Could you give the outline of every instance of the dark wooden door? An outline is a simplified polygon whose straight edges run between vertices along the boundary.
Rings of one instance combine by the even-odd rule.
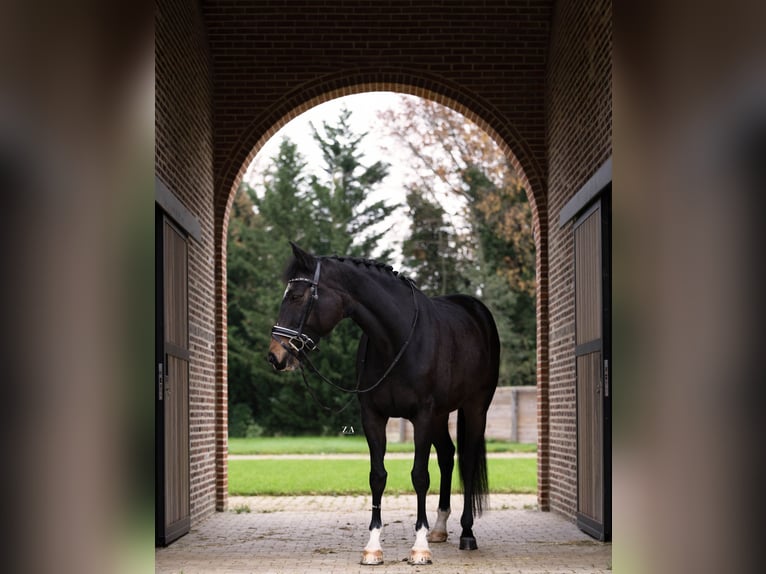
[[[157,356],[155,378],[156,428],[156,467],[157,471],[156,529],[158,545],[167,545],[190,530],[189,478],[189,383],[188,300],[187,240],[185,235],[160,211],[157,218]]]
[[[577,460],[578,496],[577,523],[582,530],[600,540],[609,539],[611,527],[611,390],[609,381],[611,301],[610,260],[610,224],[609,195],[608,190],[576,220],[574,227],[575,273],[576,365],[577,425]]]

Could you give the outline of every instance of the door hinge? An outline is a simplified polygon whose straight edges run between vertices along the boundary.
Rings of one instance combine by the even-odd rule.
[[[604,363],[604,396],[609,398],[609,360],[605,358]]]
[[[158,385],[158,400],[162,401],[164,396],[163,388],[164,384],[164,367],[163,363],[158,363],[157,377]]]

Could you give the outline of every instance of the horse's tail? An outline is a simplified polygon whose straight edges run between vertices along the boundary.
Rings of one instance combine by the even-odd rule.
[[[467,424],[477,424],[473,421],[467,423],[464,411],[461,407],[458,411],[457,422],[457,433],[458,463],[461,481],[466,495],[470,496],[473,516],[480,516],[487,505],[489,491],[486,452],[486,447],[483,428],[473,438],[475,439],[471,445],[466,444]],[[466,485],[470,485],[470,492],[466,491]],[[466,472],[470,472],[470,477],[466,476]]]

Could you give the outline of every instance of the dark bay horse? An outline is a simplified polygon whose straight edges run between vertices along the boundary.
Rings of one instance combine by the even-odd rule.
[[[369,447],[371,467],[369,479],[372,496],[372,512],[369,541],[363,552],[362,564],[379,564],[383,562],[380,538],[382,525],[381,501],[387,478],[384,461],[388,417],[403,417],[413,422],[415,450],[411,479],[417,495],[416,539],[408,560],[413,564],[431,563],[429,543],[447,540],[446,522],[450,512],[450,494],[455,448],[448,430],[448,413],[458,410],[457,444],[458,462],[464,493],[460,549],[477,549],[472,529],[475,515],[481,514],[488,492],[485,440],[486,414],[497,385],[500,346],[495,323],[488,309],[472,296],[456,295],[430,298],[421,293],[411,281],[393,271],[391,267],[367,260],[337,257],[315,257],[291,243],[294,255],[285,272],[286,288],[268,354],[269,361],[279,371],[310,365],[309,353],[344,317],[355,321],[363,331],[357,354],[357,391],[365,436]],[[428,461],[432,444],[436,450],[441,477],[438,516],[430,535],[426,511],[426,495],[430,484]]]

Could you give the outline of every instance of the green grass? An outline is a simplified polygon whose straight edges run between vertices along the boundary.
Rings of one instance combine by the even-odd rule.
[[[330,495],[369,494],[369,462],[365,460],[347,460],[309,459],[303,460],[262,459],[258,460],[229,460],[229,492],[233,495]],[[535,493],[537,489],[536,458],[512,458],[508,459],[488,459],[488,467],[490,490],[497,493]],[[413,492],[410,475],[412,461],[390,459],[385,462],[388,474],[386,494],[404,494]],[[432,459],[429,465],[431,480],[431,492],[438,493],[438,464]],[[453,477],[453,492],[460,492],[458,472],[456,467]]]
[[[318,437],[269,437],[247,438],[229,438],[229,454],[368,454],[366,439],[360,435],[354,436]],[[536,444],[524,444],[502,441],[488,440],[487,445],[487,452],[536,452]],[[387,447],[387,452],[414,452],[412,441],[403,443],[388,442]]]

